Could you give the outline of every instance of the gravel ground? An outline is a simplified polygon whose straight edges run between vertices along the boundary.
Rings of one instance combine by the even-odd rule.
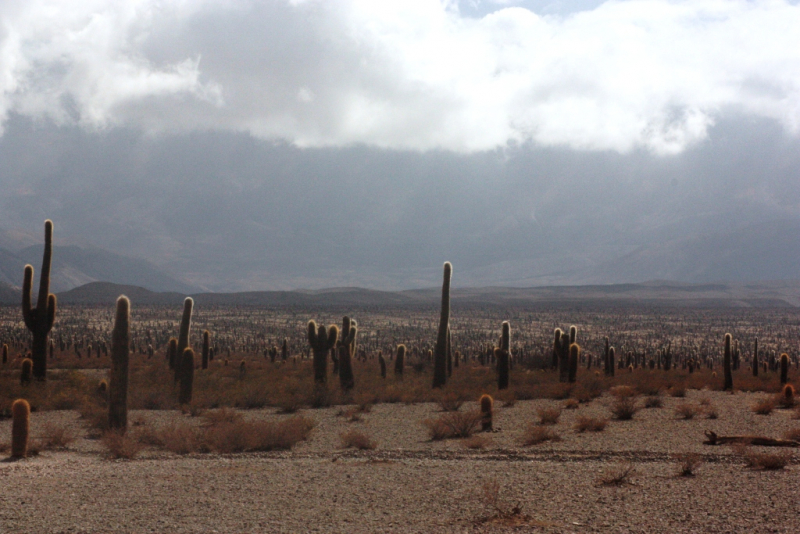
[[[0,463],[0,533],[78,532],[505,532],[800,532],[800,451],[785,470],[773,471],[750,470],[729,447],[702,445],[704,429],[722,434],[758,434],[777,437],[800,425],[791,411],[777,410],[767,417],[754,414],[750,406],[764,395],[690,391],[685,399],[664,398],[663,408],[639,410],[632,421],[611,421],[602,433],[576,433],[572,428],[577,415],[609,417],[611,398],[605,396],[575,410],[564,410],[554,429],[563,440],[527,447],[520,445],[521,435],[540,407],[564,405],[558,401],[521,401],[510,407],[496,407],[495,428],[484,450],[467,450],[461,440],[430,442],[421,420],[442,415],[437,404],[377,405],[357,423],[339,415],[340,407],[301,412],[317,422],[311,439],[286,452],[222,456],[207,454],[182,456],[146,449],[135,461],[107,460],[100,442],[87,438],[76,412],[32,413],[32,436],[40,435],[48,424],[69,426],[81,436],[64,451],[47,451],[23,461]],[[490,480],[500,484],[499,503],[507,510],[519,503],[521,514],[504,522],[496,518],[481,493]],[[134,412],[129,419],[155,427],[181,421],[198,424],[203,421],[173,412]],[[342,450],[340,433],[355,428],[379,442],[375,451]],[[683,402],[697,406],[706,398],[720,415],[715,421],[700,415],[689,421],[676,418],[675,407]],[[694,477],[676,477],[678,466],[674,453],[699,452],[704,460]],[[628,462],[635,470],[621,486],[604,486],[598,481]],[[245,411],[245,418],[286,418],[272,410]],[[10,441],[10,421],[1,421],[0,442]]]

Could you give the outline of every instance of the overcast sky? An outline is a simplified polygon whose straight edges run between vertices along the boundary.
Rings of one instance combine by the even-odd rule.
[[[651,271],[675,253],[690,262],[690,250],[711,237],[743,228],[765,228],[770,237],[800,217],[798,142],[800,131],[800,10],[796,1],[689,1],[283,0],[187,0],[82,1],[4,0],[0,5],[0,203],[0,230],[38,234],[44,217],[54,218],[60,238],[145,258],[210,289],[263,289],[348,284],[375,287],[413,287],[437,280],[442,260],[461,261],[464,284],[624,281],[609,262],[635,253],[642,266],[623,275],[633,281],[658,277],[693,280],[739,276],[693,264]],[[768,268],[761,278],[799,276],[799,272]]]

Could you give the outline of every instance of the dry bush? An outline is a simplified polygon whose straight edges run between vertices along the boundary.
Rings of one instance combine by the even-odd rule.
[[[464,402],[458,395],[452,392],[444,392],[437,401],[437,402],[443,412],[455,412],[459,411]]]
[[[242,421],[243,417],[242,414],[231,408],[224,407],[218,409],[206,411],[201,415],[208,425],[213,425],[227,423],[236,423]]]
[[[171,452],[182,455],[204,451],[203,437],[201,434],[201,429],[187,424],[181,424],[177,425],[172,425],[151,433],[141,432],[136,435],[140,442],[159,447]]]
[[[139,441],[123,433],[115,431],[108,431],[103,434],[101,440],[102,444],[106,447],[108,456],[113,459],[133,459],[142,450],[143,446]]]
[[[678,476],[689,477],[694,476],[694,472],[702,462],[702,456],[697,453],[683,453],[674,455],[674,458],[678,461],[679,465]]]
[[[353,448],[361,450],[374,450],[377,446],[377,442],[364,433],[354,430],[350,430],[339,435],[342,443],[342,448]]]
[[[526,521],[528,518],[522,514],[521,503],[520,501],[513,505],[507,502],[500,494],[501,487],[497,479],[494,478],[484,481],[481,487],[481,499],[492,515],[482,519],[478,522],[487,523],[489,522],[505,524],[508,526],[513,526],[520,521]]]
[[[605,486],[619,486],[630,483],[629,479],[635,472],[635,466],[631,462],[619,465],[613,466],[606,469],[598,480],[598,484]]]
[[[586,431],[595,432],[599,432],[603,431],[609,422],[606,418],[583,416],[578,416],[574,427],[577,432],[582,433]]]
[[[752,410],[755,413],[761,415],[768,415],[772,413],[776,406],[776,401],[774,397],[768,397],[760,400],[753,405]]]
[[[611,411],[615,419],[620,420],[631,420],[638,409],[634,398],[630,397],[618,397],[612,404]]]
[[[613,387],[609,390],[610,395],[618,399],[634,398],[638,394],[636,390],[632,387],[627,385],[621,385]]]
[[[710,406],[706,406],[704,411],[707,419],[711,419],[714,420],[718,418],[718,412],[716,408],[712,405],[708,405]]]
[[[564,404],[564,408],[569,410],[576,409],[579,407],[579,401],[575,399],[567,399]]]
[[[539,424],[544,425],[555,425],[558,421],[561,414],[561,409],[556,407],[546,407],[544,408],[537,409],[537,414],[539,418]]]
[[[757,451],[749,446],[745,445],[743,446],[734,448],[735,453],[743,459],[747,467],[755,469],[770,470],[779,470],[784,468],[791,460],[793,456],[791,451],[786,450],[775,452],[767,452]]]
[[[108,407],[91,401],[87,401],[82,404],[79,410],[81,419],[85,420],[86,424],[90,431],[90,437],[98,438],[109,428],[108,417]]]
[[[699,414],[699,408],[693,405],[686,403],[681,403],[675,408],[675,412],[676,416],[680,419],[689,420],[693,419],[695,415]]]
[[[711,405],[711,401],[709,397],[703,396],[705,397],[700,398],[699,401],[699,405],[702,406],[707,407]]]
[[[645,397],[644,404],[644,408],[661,408],[663,405],[663,398],[659,395],[652,395]]]
[[[676,385],[671,388],[669,392],[672,397],[679,398],[684,398],[686,395],[686,386],[682,385]]]
[[[561,441],[561,437],[553,430],[543,426],[532,423],[530,423],[522,436],[522,444],[525,446],[529,446],[539,444],[548,441]]]
[[[485,436],[478,435],[474,435],[466,439],[462,442],[464,447],[470,449],[477,450],[481,450],[486,448],[492,443],[491,439]]]
[[[470,437],[479,426],[481,419],[481,414],[479,410],[467,412],[450,412],[439,418],[423,420],[423,424],[428,430],[430,438],[434,441],[453,438],[465,438]]]
[[[77,438],[75,433],[66,426],[52,423],[46,423],[38,440],[39,447],[43,450],[64,449]]]
[[[290,449],[299,442],[307,439],[315,425],[312,420],[301,416],[296,416],[276,422],[264,421],[251,422],[225,423],[208,427],[205,431],[205,443],[210,450],[220,453],[255,452]]]

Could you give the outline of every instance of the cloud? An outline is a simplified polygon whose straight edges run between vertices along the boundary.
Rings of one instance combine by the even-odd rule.
[[[589,10],[562,16],[541,16],[521,6],[502,6],[480,18],[463,16],[456,2],[433,0],[268,0],[138,0],[129,2],[32,0],[3,3],[0,9],[0,118],[12,113],[95,129],[125,125],[154,133],[216,130],[246,132],[261,139],[284,140],[303,147],[366,145],[395,149],[473,152],[526,143],[583,150],[648,151],[658,154],[675,154],[706,139],[713,123],[730,114],[773,119],[794,136],[800,128],[800,7],[786,1],[658,0],[610,1]]]

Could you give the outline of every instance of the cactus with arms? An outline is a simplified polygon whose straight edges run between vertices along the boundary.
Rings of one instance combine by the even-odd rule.
[[[26,327],[31,331],[33,340],[31,358],[33,362],[33,374],[34,378],[41,381],[46,380],[48,337],[55,320],[56,310],[56,295],[49,293],[52,252],[52,241],[53,223],[49,220],[45,220],[45,244],[37,304],[36,308],[32,308],[32,284],[34,272],[33,266],[25,265],[22,295],[22,313]]]

